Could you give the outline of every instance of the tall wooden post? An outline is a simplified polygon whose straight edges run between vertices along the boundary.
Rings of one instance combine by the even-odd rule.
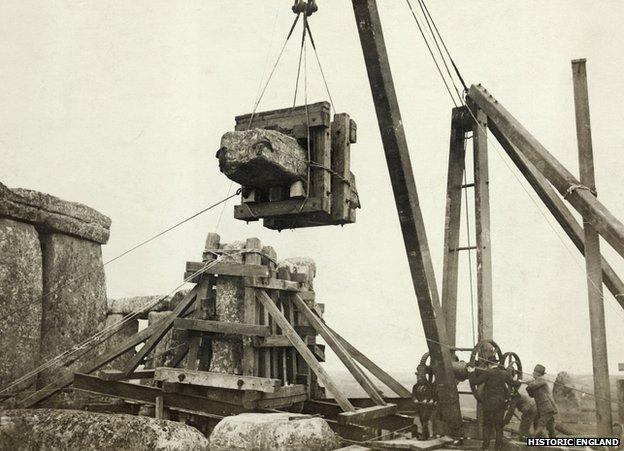
[[[598,436],[606,436],[611,434],[612,428],[611,396],[610,391],[604,309],[604,303],[602,285],[602,271],[599,236],[593,225],[584,217],[584,228],[585,248],[590,320],[590,327],[594,381],[594,387],[597,421]],[[579,156],[580,178],[581,184],[595,195],[595,180],[593,156],[585,59],[572,60],[572,64],[577,137]]]
[[[490,231],[489,171],[488,164],[487,126],[487,115],[470,101],[468,105],[476,119],[473,126],[474,178],[476,236],[477,274],[477,289],[478,341],[493,339],[493,320],[492,265]]]
[[[457,305],[458,271],[460,236],[463,174],[465,170],[465,137],[468,112],[464,106],[452,109],[451,129],[447,183],[446,206],[444,233],[444,247],[442,293],[442,309],[444,316],[449,343],[452,347],[456,345]]]
[[[439,413],[448,426],[450,435],[463,436],[463,424],[455,378],[452,366],[452,359],[439,299],[423,220],[411,165],[410,157],[385,45],[380,18],[375,0],[352,0],[358,30],[380,130],[405,246],[424,331],[434,367],[439,403]]]

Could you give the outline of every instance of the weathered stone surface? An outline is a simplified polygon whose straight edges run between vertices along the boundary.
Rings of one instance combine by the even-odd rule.
[[[252,130],[229,132],[223,135],[220,149],[217,153],[220,169],[228,178],[246,187],[267,188],[277,186],[287,186],[294,181],[306,179],[307,173],[307,150],[300,146],[296,139],[273,130],[253,129]]]
[[[135,319],[124,320],[125,315],[119,314],[110,314],[106,317],[105,328],[108,329],[125,320],[125,324],[113,335],[106,341],[106,347],[108,351],[116,347],[122,343],[128,338],[138,333],[139,327],[138,319],[134,318]],[[131,359],[135,351],[131,349],[117,358],[112,362],[106,366],[106,368],[120,370],[122,370],[127,362]]]
[[[221,276],[217,278],[216,291],[216,316],[218,321],[237,322],[244,322],[244,287],[242,278],[236,277]],[[212,357],[209,371],[233,374],[242,374],[242,337],[222,335],[212,339]],[[223,255],[221,260],[233,262],[242,263],[243,255],[238,252]],[[236,241],[222,246],[221,249],[226,250],[240,249],[244,248],[244,242]]]
[[[92,336],[104,327],[106,316],[106,285],[100,245],[92,242],[60,234],[41,235],[43,254],[43,310],[41,331],[41,360],[47,360],[73,348],[77,344]],[[86,354],[71,366],[43,372],[40,376],[39,384],[45,384],[57,378],[60,372],[72,372],[83,362],[93,357],[93,353]]]
[[[304,282],[308,287],[312,288],[314,279],[316,275],[316,265],[313,259],[306,257],[296,257],[285,259],[279,262],[277,268],[279,274],[283,269],[290,273],[291,277],[291,280],[295,280],[300,282]]]
[[[107,301],[107,314],[118,314],[127,315],[138,311],[138,319],[147,319],[149,312],[171,311],[186,296],[190,290],[184,289],[170,295],[157,295],[137,296],[114,299],[109,298]]]
[[[227,417],[220,421],[214,429],[210,436],[210,442],[211,450],[273,450],[277,451],[298,450],[332,450],[340,447],[339,437],[332,431],[326,421],[321,418],[289,413],[271,413],[267,414],[250,413]]]
[[[42,308],[42,261],[41,248],[36,230],[31,225],[7,219],[0,219],[0,341],[2,348],[0,355],[0,386],[3,386],[38,366]],[[27,388],[32,382],[15,388]]]
[[[46,450],[51,449],[66,450],[208,450],[208,440],[196,429],[178,422],[128,415],[113,415],[71,410],[34,409],[32,410],[11,410],[0,412],[0,449],[13,450]]]
[[[85,205],[74,202],[65,201],[51,195],[35,191],[23,189],[10,189],[0,183],[0,216],[34,224],[40,232],[58,232],[82,238],[102,244],[107,243],[110,233],[111,221],[108,217]]]

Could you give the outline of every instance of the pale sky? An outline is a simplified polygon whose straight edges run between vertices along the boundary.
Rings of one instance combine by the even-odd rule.
[[[113,219],[111,239],[104,249],[105,260],[226,196],[230,182],[219,171],[215,155],[222,134],[233,128],[235,115],[250,112],[263,72],[275,59],[293,18],[290,1],[111,1],[47,1],[5,0],[0,5],[0,181],[9,186],[35,189],[92,206]],[[617,217],[624,218],[621,188],[624,137],[621,86],[624,3],[616,1],[428,1],[428,5],[467,82],[482,84],[574,173],[578,173],[570,59],[587,57],[597,183],[600,199]],[[352,163],[363,207],[355,225],[277,232],[233,219],[231,200],[217,228],[225,243],[254,236],[275,247],[280,257],[307,256],[317,261],[316,298],[326,304],[326,321],[384,368],[411,372],[426,349],[351,5],[348,0],[318,0],[320,10],[310,21],[337,110],[349,113],[358,123],[358,143],[352,147]],[[518,173],[497,145],[490,150],[494,295],[494,336],[504,351],[517,351],[528,370],[541,361],[549,371],[591,372],[587,295],[583,259],[541,205],[539,210],[512,174]],[[378,1],[438,283],[441,286],[443,230],[451,105],[403,0]],[[200,259],[206,233],[216,228],[220,209],[213,210],[105,268],[110,297],[166,293],[181,282],[186,262]],[[287,107],[292,105],[299,33],[289,44],[259,110]],[[624,357],[623,312],[605,288],[610,370],[613,374]],[[466,260],[461,260],[458,344],[472,345]],[[313,54],[308,54],[309,102],[327,100]],[[621,276],[624,272],[623,261],[603,242],[604,253]],[[329,356],[327,366],[335,370],[341,363]]]

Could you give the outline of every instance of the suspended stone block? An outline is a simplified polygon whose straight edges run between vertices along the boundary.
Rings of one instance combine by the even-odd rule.
[[[307,151],[294,138],[273,130],[257,129],[228,132],[223,135],[221,141],[221,147],[217,153],[220,170],[230,179],[246,187],[259,188],[266,188],[282,186],[287,186],[296,181],[305,179],[307,175]]]
[[[0,386],[7,384],[38,366],[41,326],[43,284],[42,279],[42,256],[37,232],[33,226],[8,219],[0,219],[0,341],[2,348],[0,355]],[[32,385],[32,380],[25,383],[14,388],[23,389]]]

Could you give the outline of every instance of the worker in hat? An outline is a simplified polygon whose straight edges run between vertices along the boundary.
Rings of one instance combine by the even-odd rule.
[[[503,431],[505,416],[509,403],[510,394],[521,384],[514,380],[511,373],[491,358],[487,367],[475,369],[471,364],[467,364],[467,369],[470,374],[469,379],[472,384],[477,385],[484,384],[480,391],[481,395],[481,403],[483,414],[483,442],[482,449],[489,449],[492,432],[495,434],[495,449],[500,450],[503,446]]]
[[[542,364],[537,364],[533,372],[533,380],[528,383],[526,389],[528,394],[535,399],[538,415],[538,424],[536,436],[545,436],[546,429],[550,438],[556,438],[555,427],[555,416],[558,411],[551,393],[550,387],[544,377],[545,373],[545,368]]]
[[[420,437],[423,440],[428,440],[431,435],[431,429],[430,425],[433,421],[433,417],[436,411],[437,397],[435,387],[428,379],[431,375],[432,369],[428,367],[425,363],[421,362],[418,366],[416,371],[417,381],[412,390],[412,401],[415,403],[422,430]]]

